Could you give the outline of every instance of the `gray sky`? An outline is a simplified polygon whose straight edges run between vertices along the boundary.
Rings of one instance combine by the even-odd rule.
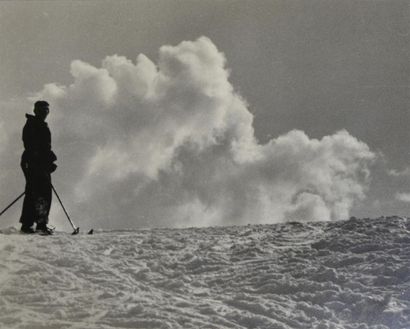
[[[248,103],[248,109],[254,116],[255,135],[261,144],[295,129],[303,130],[310,138],[322,138],[344,128],[353,136],[367,144],[371,150],[379,155],[371,169],[372,180],[366,198],[353,207],[351,214],[358,216],[372,216],[393,214],[409,215],[410,203],[396,199],[396,193],[410,193],[410,154],[407,145],[410,139],[409,118],[410,72],[410,1],[55,1],[1,1],[0,8],[0,95],[5,105],[10,100],[26,99],[29,94],[41,90],[45,84],[54,82],[60,85],[68,85],[74,82],[69,70],[72,60],[80,60],[99,68],[105,56],[117,54],[134,61],[139,53],[143,53],[155,63],[158,59],[160,46],[177,45],[184,40],[193,41],[202,36],[209,38],[226,59],[226,65],[230,72],[229,83]],[[14,196],[2,192],[2,204]],[[56,179],[63,181],[64,173],[57,174]],[[395,175],[387,174],[394,169]]]

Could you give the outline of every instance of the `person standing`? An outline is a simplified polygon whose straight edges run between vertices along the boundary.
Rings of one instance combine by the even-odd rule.
[[[21,230],[22,233],[35,233],[33,226],[36,222],[36,230],[46,234],[51,234],[52,230],[47,226],[49,219],[49,213],[51,205],[52,196],[51,173],[55,171],[57,166],[54,162],[58,159],[51,148],[51,133],[47,123],[45,121],[49,113],[49,104],[45,101],[40,100],[34,103],[34,115],[26,114],[27,121],[24,127],[22,136],[24,147],[24,151],[21,158],[21,166],[26,180],[25,195],[20,221],[22,225]]]

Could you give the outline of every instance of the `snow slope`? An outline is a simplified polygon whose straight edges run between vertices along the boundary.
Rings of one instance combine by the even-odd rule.
[[[410,219],[391,217],[372,220],[351,219],[343,222],[265,225],[179,229],[163,229],[99,232],[92,236],[84,235],[73,236],[60,232],[53,236],[27,236],[19,234],[16,229],[4,229],[0,237],[0,328],[54,329],[61,328],[256,328],[282,329],[287,328],[379,328],[410,328]]]

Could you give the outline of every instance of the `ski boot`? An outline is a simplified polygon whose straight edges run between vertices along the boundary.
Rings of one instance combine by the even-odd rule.
[[[23,224],[20,230],[21,232],[22,233],[27,234],[31,234],[35,233],[34,229],[30,226],[25,225]]]
[[[54,230],[46,225],[46,224],[41,223],[36,226],[36,232],[41,234],[42,235],[52,235],[54,232]]]

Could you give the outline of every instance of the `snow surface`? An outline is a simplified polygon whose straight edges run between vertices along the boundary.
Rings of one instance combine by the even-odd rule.
[[[256,328],[282,329],[289,328],[361,328],[410,328],[410,219],[396,217],[321,223],[293,223],[270,225],[177,229],[158,229],[108,232],[98,231],[92,236],[84,234],[74,236],[61,232],[53,236],[23,236],[14,228],[4,229],[0,237],[0,328],[54,329],[61,328]]]

